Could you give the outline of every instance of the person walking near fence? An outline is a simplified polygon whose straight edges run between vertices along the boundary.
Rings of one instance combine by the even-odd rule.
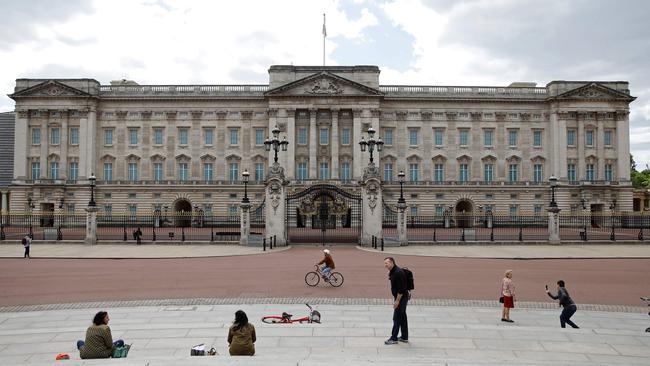
[[[29,234],[26,234],[22,239],[22,244],[24,247],[24,258],[30,258],[30,247],[32,240],[32,239]]]
[[[133,232],[133,236],[136,241],[136,244],[141,244],[141,243],[142,232],[139,226],[136,231]]]
[[[389,272],[389,278],[391,285],[391,292],[394,299],[393,306],[393,325],[390,339],[385,341],[385,345],[392,345],[401,342],[408,343],[409,336],[408,331],[408,322],[406,310],[409,297],[406,274],[401,268],[396,265],[394,258],[388,256],[384,261],[384,266]],[[401,329],[401,337],[397,337]]]
[[[571,298],[568,292],[565,287],[565,283],[562,279],[557,282],[557,295],[551,294],[548,289],[548,285],[546,285],[546,292],[548,296],[555,300],[559,300],[559,305],[563,307],[563,310],[560,316],[560,323],[562,328],[565,328],[567,323],[573,328],[579,329],[579,327],[569,319],[574,315],[577,310],[577,307],[575,303]]]
[[[503,304],[502,316],[501,321],[511,323],[515,321],[510,319],[510,309],[514,308],[515,296],[515,288],[514,284],[512,280],[513,270],[507,270],[502,280],[501,289],[501,294],[502,302],[500,298],[500,300]]]

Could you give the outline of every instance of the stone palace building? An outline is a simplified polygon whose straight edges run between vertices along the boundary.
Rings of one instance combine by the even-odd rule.
[[[404,191],[409,215],[436,215],[448,209],[463,212],[543,213],[550,200],[549,176],[558,176],[557,201],[562,210],[601,212],[632,210],[632,189],[630,180],[629,105],[635,98],[630,95],[628,81],[553,81],[541,88],[527,82],[495,87],[380,85],[378,66],[270,66],[268,85],[141,85],[124,79],[105,86],[92,79],[18,79],[12,97],[15,101],[14,175],[8,195],[3,197],[11,211],[57,212],[83,212],[90,198],[89,177],[93,172],[97,177],[96,200],[101,212],[149,213],[154,210],[187,211],[200,209],[207,213],[236,215],[243,195],[242,171],[250,172],[249,196],[254,207],[264,199],[264,179],[274,154],[265,150],[264,143],[276,125],[289,142],[288,151],[279,153],[279,162],[285,169],[289,192],[301,191],[316,181],[332,182],[349,191],[358,191],[363,169],[369,162],[369,154],[360,150],[359,142],[371,125],[385,144],[373,157],[381,172],[385,204],[394,205],[399,195],[398,171],[406,172]]]

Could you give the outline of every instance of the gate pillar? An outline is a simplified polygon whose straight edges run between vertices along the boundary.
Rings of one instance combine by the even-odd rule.
[[[268,177],[266,181],[265,194],[266,198],[265,211],[266,236],[271,238],[276,237],[275,245],[286,245],[287,241],[285,229],[286,209],[286,186],[289,182],[285,179],[284,170],[276,161],[270,168]]]
[[[89,206],[85,209],[87,214],[86,217],[86,229],[85,244],[93,245],[97,243],[97,206]]]
[[[547,209],[548,213],[548,226],[549,244],[561,244],[560,231],[560,222],[559,215],[560,209],[556,207],[552,207]]]
[[[383,212],[382,191],[379,170],[374,163],[370,163],[364,170],[362,185],[362,226],[361,245],[368,246],[372,245],[372,237],[375,236],[380,241],[382,237],[382,220]]]
[[[240,227],[240,245],[249,245],[250,229],[250,213],[251,203],[240,203],[241,210]]]
[[[398,239],[400,246],[404,246],[408,245],[407,232],[406,202],[398,202],[397,206],[398,210],[398,215],[397,217],[398,221],[397,223]]]

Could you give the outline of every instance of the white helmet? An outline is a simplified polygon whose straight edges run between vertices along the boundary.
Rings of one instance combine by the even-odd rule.
[[[325,249],[322,251],[326,254],[330,254],[330,250],[329,249]]]

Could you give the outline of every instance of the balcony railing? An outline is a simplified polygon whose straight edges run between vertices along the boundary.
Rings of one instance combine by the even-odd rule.
[[[171,96],[221,96],[225,95],[260,96],[269,89],[268,85],[102,85],[100,88],[100,96]]]
[[[468,97],[468,96],[480,98],[525,98],[546,99],[548,90],[544,87],[495,87],[473,86],[418,86],[396,85],[379,86],[379,90],[389,96],[402,96],[406,97],[411,96],[448,97]]]

